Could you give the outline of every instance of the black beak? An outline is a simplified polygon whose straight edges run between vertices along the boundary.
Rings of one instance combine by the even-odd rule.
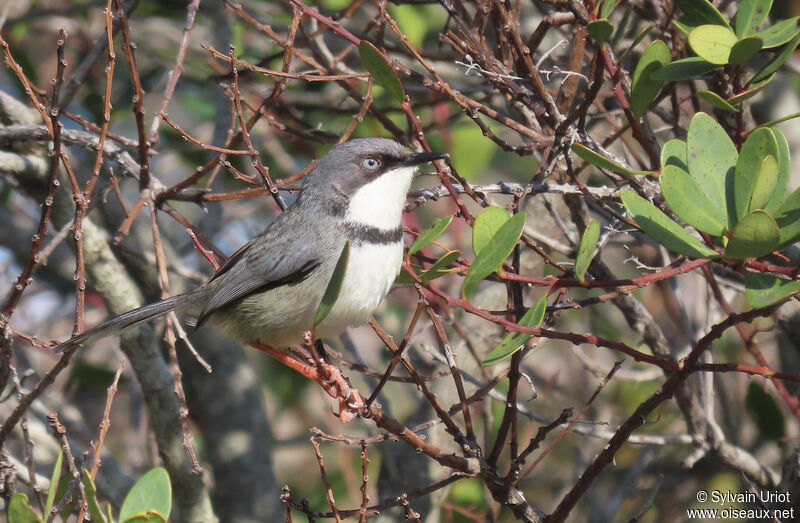
[[[434,161],[437,160],[448,159],[450,155],[446,153],[430,152],[424,152],[422,153],[415,153],[406,158],[402,163],[407,166],[411,166]]]

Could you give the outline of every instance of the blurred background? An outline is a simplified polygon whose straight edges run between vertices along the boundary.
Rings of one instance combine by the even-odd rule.
[[[602,223],[601,244],[590,274],[597,280],[631,279],[674,262],[675,257],[609,213],[625,180],[553,152],[565,135],[516,50],[514,38],[521,35],[546,91],[564,116],[634,168],[649,168],[646,154],[628,126],[607,72],[590,107],[583,108],[599,50],[573,12],[592,12],[594,2],[457,2],[330,0],[303,4],[333,19],[333,25],[302,12],[289,1],[197,2],[123,1],[128,23],[114,34],[113,80],[106,98],[110,60],[106,48],[106,1],[5,0],[1,32],[9,53],[44,102],[50,100],[58,66],[59,29],[67,32],[59,102],[70,175],[63,166],[37,268],[11,315],[0,409],[0,422],[59,360],[47,345],[71,337],[79,303],[85,303],[85,327],[125,310],[197,286],[214,272],[185,230],[190,224],[204,246],[230,256],[280,213],[279,201],[262,188],[262,166],[287,205],[297,196],[288,186],[342,137],[391,136],[419,148],[419,137],[398,100],[379,82],[371,82],[351,38],[368,40],[389,57],[431,150],[451,153],[454,183],[474,185],[480,197],[463,196],[464,208],[474,216],[487,204],[524,210],[529,218],[514,264],[524,276],[568,277],[587,217]],[[375,423],[360,419],[344,427],[333,413],[334,404],[319,387],[252,348],[238,346],[207,327],[187,337],[214,372],[208,373],[182,341],[164,342],[164,321],[82,348],[27,410],[21,424],[7,435],[0,458],[0,506],[16,491],[45,493],[59,445],[46,415],[56,412],[79,466],[97,441],[111,382],[122,368],[96,483],[102,500],[117,509],[134,481],[153,466],[166,463],[173,481],[175,521],[284,521],[334,516],[309,431],[314,427],[336,508],[358,510],[366,491],[369,506],[384,505],[367,520],[398,521],[414,513],[424,522],[507,521],[525,518],[495,498],[484,477],[463,477],[400,441],[381,441]],[[797,382],[788,380],[782,393],[765,377],[733,372],[696,374],[677,396],[654,411],[582,497],[571,518],[576,521],[680,521],[700,491],[792,490],[799,476]],[[517,368],[514,441],[521,449],[568,407],[575,410],[554,426],[520,469],[517,487],[532,507],[550,513],[620,426],[666,379],[662,369],[593,343],[544,338],[527,341]],[[487,458],[503,424],[509,389],[509,360],[485,368],[480,361],[508,334],[503,328],[406,283],[395,287],[374,318],[397,343],[409,334],[406,356],[445,410],[460,401],[443,344],[456,356],[467,397],[498,378],[470,407],[476,441]],[[699,270],[598,300],[612,290],[571,288],[554,293],[545,323],[553,331],[611,339],[651,355],[680,358],[726,314]],[[43,126],[25,86],[6,58],[0,79],[0,164],[0,295],[9,296],[29,260],[51,174],[47,142],[26,140],[20,126]],[[755,339],[771,369],[800,373],[800,320],[793,300],[773,315],[725,332],[704,361],[757,364],[746,340]],[[616,27],[608,46],[630,72],[649,40],[666,39],[675,59],[691,53],[671,22],[677,15],[671,2],[621,1],[609,18]],[[376,399],[386,412],[409,428],[430,421],[420,433],[438,448],[461,455],[458,438],[446,431],[429,398],[400,367]],[[370,395],[393,356],[368,324],[327,341],[333,358],[364,396]],[[713,114],[714,108],[692,96],[725,80],[722,72],[665,88],[647,117],[655,145],[679,137],[698,108]],[[746,129],[798,111],[799,67],[791,57],[768,87],[743,106]],[[459,211],[431,166],[414,184],[406,217],[407,243],[440,218]],[[529,308],[548,291],[545,285],[506,285],[496,280],[483,282],[472,304],[513,320],[514,298]],[[73,178],[84,188],[97,168],[95,148],[107,101],[110,105],[105,153],[82,227],[85,275],[76,272]],[[411,261],[423,269],[456,248],[472,261],[471,230],[461,211],[444,234]],[[740,274],[716,272],[722,292],[735,311],[746,310]],[[465,265],[458,262],[431,286],[457,299]],[[244,150],[236,108],[239,101],[257,157],[221,153],[210,146]],[[798,1],[774,1],[770,22],[800,14]],[[781,124],[797,163],[800,135],[793,120]],[[152,183],[146,189],[129,166],[141,166],[146,156]],[[513,450],[502,444],[496,470],[508,472]],[[715,2],[725,16],[734,16],[737,2]],[[125,39],[134,43],[135,68],[127,61]],[[236,85],[227,57],[239,59]],[[423,298],[430,302],[413,325],[414,314]],[[159,280],[159,265],[167,269],[168,289]],[[155,227],[165,258],[157,259]],[[428,312],[444,325],[444,340]],[[189,443],[197,453],[197,465],[185,450]],[[359,440],[368,439],[366,464]],[[151,144],[142,155],[140,134]],[[180,423],[182,397],[189,411]],[[649,24],[652,31],[631,47]],[[85,276],[85,295],[75,291]],[[597,201],[580,194],[584,185]]]

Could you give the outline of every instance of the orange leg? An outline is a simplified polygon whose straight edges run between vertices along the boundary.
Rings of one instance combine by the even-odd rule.
[[[277,349],[259,342],[251,342],[252,346],[265,353],[291,368],[307,378],[317,381],[326,393],[339,402],[339,411],[338,416],[343,423],[348,423],[358,416],[360,410],[365,407],[365,402],[357,389],[351,387],[348,381],[337,367],[328,363],[324,363],[319,366],[303,362],[296,358],[289,351]]]

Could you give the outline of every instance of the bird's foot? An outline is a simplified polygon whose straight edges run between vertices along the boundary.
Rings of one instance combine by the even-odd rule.
[[[259,342],[252,342],[251,345],[288,366],[302,375],[317,382],[327,394],[339,402],[339,411],[337,415],[342,423],[348,423],[357,417],[366,404],[363,398],[357,389],[351,386],[348,380],[337,367],[329,363],[312,364],[301,361],[293,356],[289,351],[279,350]]]

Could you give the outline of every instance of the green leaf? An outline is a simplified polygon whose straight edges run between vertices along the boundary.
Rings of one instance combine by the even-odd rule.
[[[800,239],[800,188],[792,193],[780,206],[775,213],[775,219],[779,227],[781,247],[785,247],[794,243]]]
[[[745,215],[736,225],[733,229],[730,240],[725,250],[724,257],[732,259],[738,259],[755,258],[772,252],[778,248],[780,243],[780,232],[775,219],[763,210],[755,210]]]
[[[768,78],[779,69],[793,54],[800,41],[800,29],[794,33],[793,38],[779,50],[771,60],[755,75],[749,80],[748,84],[756,84]]]
[[[725,217],[721,210],[713,206],[692,177],[682,169],[676,166],[670,165],[664,168],[659,179],[662,192],[671,209],[684,221],[698,230],[705,232],[713,236],[722,236],[724,229]]]
[[[716,108],[733,112],[739,112],[739,109],[728,102],[717,94],[711,91],[701,91],[697,93],[697,97],[700,99],[705,101],[711,105]]]
[[[613,32],[614,28],[612,24],[606,19],[591,20],[587,25],[587,29],[591,37],[601,44],[606,42]]]
[[[685,37],[689,38],[688,37],[690,33],[696,26],[702,24],[692,25],[688,24],[685,17],[681,17],[681,19],[677,20],[673,20],[673,24],[683,33]]]
[[[794,112],[762,124],[757,127],[771,127],[776,125],[793,119],[800,118],[800,112]]]
[[[645,50],[637,64],[632,77],[631,98],[630,105],[635,118],[640,118],[651,104],[660,90],[663,81],[652,79],[650,75],[670,63],[671,59],[669,48],[662,40],[655,40]]]
[[[168,519],[171,511],[172,495],[169,475],[164,467],[158,467],[150,470],[136,482],[127,495],[120,510],[119,520],[124,522],[128,518],[150,512],[156,512],[164,517],[164,519]]]
[[[759,27],[763,24],[768,15],[772,5],[772,0],[742,0],[739,4],[736,19],[736,34],[741,38],[754,34]]]
[[[45,505],[43,511],[43,518],[47,519],[55,501],[61,475],[61,471],[63,459],[63,453],[59,451],[50,480],[50,485],[49,487]]]
[[[739,65],[743,64],[762,49],[763,41],[760,36],[750,36],[739,39],[731,49],[728,61],[731,65]]]
[[[453,272],[453,269],[444,269],[462,256],[462,252],[458,250],[453,251],[449,251],[439,258],[431,267],[424,271],[418,268],[414,268],[415,272],[420,279],[425,283]],[[403,270],[398,275],[394,283],[397,285],[415,283],[407,271]]]
[[[451,215],[439,219],[426,231],[418,236],[409,249],[407,254],[412,255],[424,248],[441,235],[449,226],[453,220],[453,216]]]
[[[660,158],[662,169],[668,165],[674,165],[688,172],[687,157],[687,143],[678,139],[671,139],[665,143],[661,151]]]
[[[751,307],[756,308],[763,308],[780,302],[792,295],[800,291],[800,281],[784,279],[771,274],[747,272],[745,276],[745,292],[746,298]]]
[[[788,141],[782,132],[776,128],[770,128],[776,140],[778,148],[778,154],[777,158],[779,167],[779,172],[774,192],[771,199],[763,209],[772,214],[782,205],[788,191],[788,186],[791,175],[791,159]]]
[[[759,430],[766,439],[778,440],[782,438],[786,435],[786,422],[780,407],[774,397],[766,392],[763,385],[753,379],[748,386],[745,401],[747,409],[755,419]]]
[[[619,0],[604,0],[600,9],[599,16],[600,19],[607,19],[611,14],[619,2]]]
[[[166,518],[162,515],[153,511],[149,511],[145,513],[140,513],[133,516],[123,521],[123,523],[167,523]]]
[[[633,175],[647,175],[654,174],[650,171],[638,170],[633,170],[613,162],[583,145],[576,142],[571,145],[571,149],[577,156],[591,164],[603,169],[609,170],[618,174]]]
[[[580,281],[584,281],[584,276],[593,257],[599,236],[600,232],[600,224],[596,221],[592,220],[585,229],[580,242],[576,258],[574,270],[576,276]]]
[[[315,315],[314,322],[315,327],[321,323],[327,316],[330,312],[338,298],[346,275],[349,258],[349,254],[351,241],[347,240],[342,250]]]
[[[516,332],[510,332],[499,345],[489,352],[481,364],[487,366],[493,365],[509,357],[523,347],[534,335],[531,334]],[[547,304],[547,297],[546,295],[541,298],[530,308],[526,312],[517,324],[526,327],[534,327],[540,325],[544,318]]]
[[[689,43],[693,51],[700,57],[713,64],[724,65],[728,63],[731,50],[737,40],[736,36],[730,28],[718,25],[702,25],[692,30],[689,36]]]
[[[70,515],[76,512],[77,505],[81,502],[80,496],[75,497],[74,492],[60,512],[61,518],[65,521],[67,521]],[[55,500],[62,501],[67,494],[72,477],[68,473],[64,473],[59,481],[57,491],[55,496]]]
[[[777,184],[779,169],[778,164],[774,156],[768,154],[764,159],[755,179],[751,196],[748,205],[748,211],[759,209],[763,209],[770,200]]]
[[[656,241],[675,252],[695,258],[715,258],[719,255],[692,235],[649,202],[632,191],[626,190],[621,192],[621,198],[625,207],[642,230]]]
[[[788,42],[794,37],[797,32],[797,25],[799,17],[794,17],[776,23],[760,32],[756,34],[764,40],[763,49],[769,49],[778,47]]]
[[[452,269],[443,269],[461,257],[462,252],[458,250],[450,251],[441,257],[428,269],[420,275],[420,279],[425,283],[450,273]]]
[[[766,156],[779,158],[778,144],[775,136],[769,128],[756,128],[748,137],[742,146],[736,166],[733,182],[734,209],[730,209],[730,198],[728,202],[732,225],[753,209],[749,206],[759,172]]]
[[[405,99],[405,94],[403,86],[400,80],[383,55],[373,44],[363,39],[359,46],[359,52],[362,63],[367,71],[371,74],[376,83],[382,87],[397,101],[401,104]]]
[[[81,480],[83,484],[89,511],[93,521],[108,523],[96,497],[96,488],[92,479],[90,473],[87,469],[83,469],[81,477]]]
[[[698,26],[704,24],[715,24],[724,26],[730,28],[728,21],[708,0],[675,0],[675,4],[685,13],[687,23],[694,26]]]
[[[708,62],[700,57],[689,57],[672,62],[664,66],[651,74],[650,78],[654,80],[669,81],[680,81],[700,77],[718,68],[719,66]]]
[[[757,84],[751,84],[748,88],[741,92],[735,95],[728,99],[728,102],[734,105],[741,103],[746,100],[753,97],[762,89],[771,82],[775,75],[774,73],[768,77],[764,80]]]
[[[526,222],[526,215],[523,211],[511,217],[503,224],[490,241],[477,255],[468,272],[462,285],[461,294],[468,298],[473,295],[479,283],[488,276],[500,269],[513,250],[520,238]]]
[[[472,242],[473,250],[476,256],[487,246],[497,232],[510,218],[510,214],[505,208],[496,206],[490,206],[481,211],[475,219],[473,223]]]
[[[9,523],[41,523],[41,520],[28,503],[28,497],[23,493],[17,493],[12,496],[8,506],[8,518]]]
[[[738,156],[736,148],[730,138],[719,124],[710,116],[702,112],[695,114],[690,122],[687,140],[687,157],[690,176],[694,178],[703,193],[710,201],[712,205],[719,209],[725,216],[724,225],[729,226],[728,212],[726,198],[726,184],[729,176],[733,176]]]
[[[620,56],[618,63],[622,63],[632,51],[649,33],[655,26],[654,24],[649,24],[644,27],[630,45]]]

